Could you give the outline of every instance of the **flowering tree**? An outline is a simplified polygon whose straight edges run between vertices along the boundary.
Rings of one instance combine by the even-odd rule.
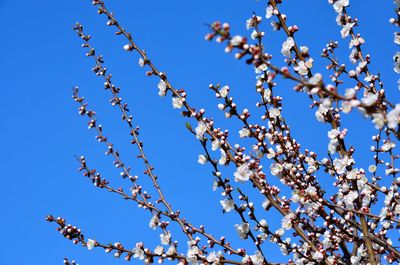
[[[80,229],[67,223],[65,219],[48,215],[47,221],[55,223],[63,236],[89,249],[101,248],[117,257],[122,257],[129,261],[134,257],[147,263],[172,261],[181,264],[330,264],[365,264],[400,263],[400,249],[397,231],[400,227],[400,179],[398,175],[396,145],[400,137],[400,105],[387,98],[380,75],[369,72],[370,56],[363,53],[364,38],[357,31],[358,20],[348,15],[349,0],[328,0],[337,14],[336,19],[343,41],[349,43],[350,51],[349,58],[354,67],[340,63],[335,54],[338,42],[329,42],[321,55],[331,73],[329,78],[313,71],[313,59],[306,46],[299,46],[295,37],[298,27],[288,25],[281,0],[268,0],[264,16],[253,15],[246,22],[250,38],[232,33],[229,23],[215,22],[209,25],[210,32],[204,38],[223,44],[226,52],[254,67],[256,75],[255,92],[260,96],[256,105],[261,113],[252,116],[247,108],[240,111],[227,86],[212,83],[209,87],[219,101],[218,109],[224,112],[226,118],[235,119],[241,123],[240,138],[248,138],[252,145],[232,143],[229,131],[218,126],[212,117],[207,117],[204,109],[196,109],[190,102],[186,91],[175,87],[165,72],[160,71],[147,54],[134,40],[102,0],[93,0],[93,4],[97,10],[125,41],[124,50],[139,55],[139,66],[147,70],[146,75],[158,79],[158,96],[171,97],[173,109],[179,109],[183,117],[187,119],[186,127],[204,150],[198,157],[198,163],[210,167],[214,181],[213,189],[222,192],[220,203],[225,213],[236,214],[240,222],[232,225],[240,238],[251,243],[252,249],[234,247],[226,236],[214,236],[204,227],[184,218],[165,196],[139,136],[139,127],[134,123],[127,104],[121,97],[121,89],[115,85],[102,57],[91,44],[91,36],[85,32],[82,25],[76,24],[74,29],[83,42],[87,57],[94,61],[93,73],[104,81],[104,87],[111,97],[110,103],[119,109],[132,137],[131,145],[139,152],[138,157],[145,166],[144,176],[150,180],[151,186],[144,186],[138,172],[132,172],[103,130],[94,110],[90,109],[77,87],[73,88],[73,98],[78,105],[79,114],[88,118],[89,129],[96,131],[96,139],[107,147],[106,155],[113,157],[115,166],[121,170],[120,176],[130,184],[130,190],[112,187],[106,178],[90,167],[85,157],[79,157],[80,171],[100,189],[104,189],[138,205],[150,214],[149,228],[160,231],[160,244],[154,248],[140,243],[130,247],[117,243],[109,244],[85,237]],[[329,140],[326,154],[319,155],[302,147],[294,138],[284,118],[282,98],[275,93],[279,80],[290,79],[295,90],[309,98],[317,120],[327,127]],[[357,112],[375,124],[376,132],[372,137],[371,153],[374,161],[366,170],[358,166],[353,155],[355,151],[346,140],[347,129],[342,126],[342,116],[352,111]],[[264,33],[259,27],[270,19],[273,29],[286,35],[280,51],[285,58],[283,67],[273,64],[264,42]],[[282,254],[282,258],[270,257],[266,250],[271,243],[278,245]],[[400,27],[400,1],[395,0],[396,18],[389,19],[391,24]],[[271,227],[267,221],[269,217],[278,215],[281,220],[279,227]],[[400,51],[394,55],[394,71],[400,74]],[[176,241],[173,236],[181,232],[187,239],[187,244]],[[320,178],[329,178],[334,187],[325,187]],[[233,176],[224,173],[229,166],[235,169]],[[400,45],[400,33],[395,33],[394,42]],[[273,179],[279,180],[279,184],[271,184]],[[64,264],[76,264],[66,259]],[[178,230],[171,227],[175,223]]]

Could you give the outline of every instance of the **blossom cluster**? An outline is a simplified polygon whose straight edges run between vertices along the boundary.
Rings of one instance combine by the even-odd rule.
[[[210,84],[209,88],[216,97],[218,111],[223,112],[225,118],[238,120],[241,128],[234,133],[244,142],[234,143],[232,132],[219,126],[206,110],[192,106],[186,89],[176,89],[166,73],[158,69],[101,0],[93,0],[99,14],[107,17],[107,24],[126,40],[123,50],[139,56],[138,64],[149,77],[155,77],[157,84],[155,89],[160,97],[170,98],[173,109],[179,110],[187,120],[186,127],[200,145],[201,151],[196,157],[198,164],[210,167],[214,191],[220,191],[219,206],[224,214],[236,215],[238,221],[231,225],[238,238],[249,243],[251,248],[234,248],[225,236],[215,237],[202,226],[196,226],[181,215],[164,196],[154,169],[146,155],[139,133],[140,129],[134,123],[127,104],[120,95],[121,89],[112,82],[112,76],[104,65],[104,59],[90,44],[90,35],[85,34],[81,25],[77,24],[74,29],[83,42],[87,57],[94,59],[93,73],[103,80],[105,89],[110,92],[110,103],[121,111],[123,122],[127,124],[132,141],[146,169],[144,175],[150,179],[152,187],[141,186],[141,177],[132,173],[112,143],[105,135],[103,127],[96,118],[96,114],[74,88],[73,99],[79,104],[78,113],[88,118],[88,127],[96,132],[96,139],[107,147],[106,155],[112,157],[121,177],[130,184],[129,193],[122,188],[114,188],[97,170],[89,168],[85,156],[79,158],[81,172],[97,187],[108,191],[136,204],[150,214],[149,228],[159,231],[160,243],[150,249],[140,242],[130,249],[118,242],[106,245],[94,239],[86,239],[79,228],[67,224],[63,218],[46,217],[49,222],[55,222],[63,236],[90,249],[101,248],[118,258],[124,256],[128,261],[134,258],[142,260],[147,264],[155,262],[174,261],[180,264],[245,264],[249,265],[280,264],[367,264],[376,265],[385,260],[389,263],[400,263],[400,251],[393,241],[400,226],[400,182],[397,147],[400,136],[400,104],[393,104],[386,94],[380,75],[370,72],[371,56],[362,52],[366,41],[357,31],[358,19],[349,15],[350,2],[346,0],[327,0],[333,9],[343,42],[349,47],[350,66],[339,62],[334,51],[339,48],[339,41],[330,41],[322,51],[321,58],[328,60],[327,68],[332,74],[328,77],[314,71],[312,52],[306,45],[299,45],[296,38],[300,28],[296,25],[289,25],[280,0],[269,0],[262,16],[254,14],[245,22],[249,37],[233,33],[229,23],[213,22],[205,39],[209,41],[215,40],[223,45],[226,53],[233,53],[236,59],[243,60],[254,69],[255,77],[254,90],[258,97],[255,111],[240,106],[240,102],[234,98],[235,88],[228,85]],[[326,151],[323,156],[300,145],[285,118],[284,100],[278,93],[277,87],[282,78],[292,81],[294,90],[307,96],[316,118],[326,129],[327,140]],[[341,119],[355,109],[371,122],[377,131],[372,137],[371,154],[373,162],[362,164],[356,160],[357,149],[346,139],[352,128]],[[276,66],[267,50],[266,33],[260,27],[269,20],[273,30],[285,34],[281,49],[284,66]],[[271,245],[276,245],[282,253],[283,261],[275,262],[264,252]],[[178,232],[171,228],[170,223],[176,224],[187,238],[185,244],[178,243],[173,236]],[[390,23],[399,26],[400,2],[395,0],[397,19],[391,19]],[[396,52],[394,71],[400,74],[400,54]],[[280,216],[279,224],[267,221],[269,216]],[[249,193],[244,191],[244,186],[253,188],[257,192]],[[400,34],[395,32],[395,43],[400,45]],[[333,185],[329,186],[321,179],[329,179]]]

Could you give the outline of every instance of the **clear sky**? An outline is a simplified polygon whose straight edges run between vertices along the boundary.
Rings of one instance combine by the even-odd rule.
[[[38,264],[43,265],[61,264],[64,256],[75,259],[82,265],[95,264],[125,264],[98,250],[89,251],[62,238],[55,230],[55,226],[44,221],[46,214],[65,217],[71,223],[81,227],[87,236],[105,242],[121,242],[130,247],[134,247],[135,242],[143,241],[153,248],[158,244],[158,233],[148,229],[149,215],[130,203],[96,188],[76,170],[78,166],[74,156],[85,155],[90,165],[98,169],[118,186],[118,171],[113,168],[111,159],[104,156],[105,147],[95,142],[93,132],[87,130],[87,121],[77,115],[77,107],[71,98],[71,87],[78,85],[90,104],[97,112],[106,133],[118,148],[129,165],[139,174],[144,170],[141,162],[135,158],[136,151],[129,146],[129,133],[119,119],[120,114],[107,103],[109,96],[102,88],[102,82],[90,72],[93,62],[85,58],[80,42],[71,29],[78,20],[93,37],[93,43],[104,56],[109,69],[114,75],[114,81],[122,87],[122,95],[130,104],[137,124],[141,126],[141,136],[150,160],[155,167],[166,196],[193,224],[204,224],[215,236],[228,235],[236,248],[242,244],[233,230],[233,224],[239,222],[234,214],[222,215],[219,193],[211,190],[212,179],[210,167],[197,165],[197,156],[202,150],[196,139],[185,130],[185,121],[176,110],[172,110],[170,99],[157,97],[157,79],[145,77],[144,70],[137,67],[137,56],[123,52],[124,39],[115,36],[88,0],[50,1],[0,0],[0,14],[2,21],[0,88],[2,100],[0,107],[0,137],[2,144],[0,155],[0,178],[2,185],[0,200],[2,238],[0,242],[0,265]],[[216,107],[218,102],[208,88],[209,83],[229,84],[237,102],[254,110],[254,69],[224,53],[222,45],[203,41],[208,28],[203,24],[219,20],[231,23],[233,33],[248,34],[244,23],[253,11],[264,17],[266,1],[241,0],[165,1],[130,1],[114,0],[108,5],[158,67],[167,74],[175,86],[187,89],[192,106],[205,108],[223,128],[239,129],[239,122],[225,120]],[[393,71],[392,57],[396,50],[393,40],[394,28],[388,22],[394,8],[390,1],[353,0],[348,10],[351,15],[359,18],[360,25],[357,29],[366,39],[365,51],[372,56],[372,72],[380,72],[392,99],[400,98],[396,83],[398,77]],[[300,31],[296,36],[301,45],[308,45],[316,63],[313,72],[324,72],[325,62],[318,56],[328,40],[340,40],[340,29],[335,22],[335,13],[327,1],[308,0],[304,1],[285,1],[281,11],[288,15],[288,24],[298,24]],[[285,101],[284,114],[291,125],[295,137],[303,146],[324,154],[327,146],[327,126],[322,126],[316,121],[305,96],[292,91],[292,83],[282,82],[278,89]],[[358,148],[355,155],[361,166],[367,167],[371,160],[369,149],[372,125],[355,113],[345,118],[345,127],[350,128],[349,141]],[[268,22],[264,22],[267,50],[273,54],[276,64],[284,66],[280,50],[284,37],[282,32],[272,32]],[[341,44],[342,61],[349,64],[347,41]],[[264,215],[272,224],[280,222],[280,217]],[[276,255],[278,248],[270,248],[271,255]]]

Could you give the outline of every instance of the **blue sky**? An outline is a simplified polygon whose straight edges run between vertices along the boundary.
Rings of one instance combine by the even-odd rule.
[[[228,235],[237,248],[242,244],[233,230],[233,224],[238,221],[235,215],[222,215],[219,202],[220,194],[211,190],[212,178],[209,167],[199,166],[196,159],[202,148],[185,129],[185,121],[176,110],[172,110],[170,100],[157,95],[157,80],[144,75],[144,70],[137,67],[137,56],[123,52],[124,39],[114,36],[113,31],[105,26],[104,18],[97,15],[89,0],[52,1],[0,0],[0,14],[2,18],[1,71],[0,138],[2,142],[0,169],[3,188],[0,195],[2,238],[0,242],[0,265],[38,264],[45,265],[61,264],[64,256],[77,259],[81,265],[94,264],[125,264],[98,250],[89,251],[60,237],[53,226],[43,220],[48,213],[64,216],[71,223],[81,227],[87,237],[106,242],[121,242],[133,248],[135,242],[144,241],[154,248],[158,242],[158,233],[148,229],[149,215],[133,205],[94,187],[77,172],[78,165],[74,155],[85,155],[90,165],[98,169],[118,185],[118,171],[113,168],[111,160],[103,155],[105,148],[95,142],[93,132],[87,130],[87,122],[77,114],[77,107],[71,98],[71,87],[77,85],[90,104],[97,112],[105,131],[127,162],[139,173],[144,169],[130,145],[128,132],[119,119],[120,114],[107,103],[109,96],[102,88],[102,82],[91,73],[92,61],[85,58],[81,43],[72,30],[74,23],[78,20],[93,37],[93,43],[103,55],[116,83],[122,87],[122,96],[130,103],[136,122],[141,128],[141,135],[147,154],[155,168],[167,198],[194,224],[204,224],[214,235]],[[231,85],[232,94],[240,105],[254,110],[255,98],[253,69],[229,55],[225,54],[221,45],[203,41],[208,28],[203,24],[218,20],[231,23],[232,32],[246,35],[245,21],[254,11],[262,16],[267,1],[210,1],[127,1],[117,0],[108,5],[158,67],[166,73],[175,86],[187,89],[192,106],[205,108],[223,128],[239,129],[239,122],[225,120],[216,107],[217,101],[207,87],[210,82]],[[360,26],[356,29],[366,38],[365,52],[372,55],[372,72],[380,72],[389,96],[393,99],[399,98],[392,60],[396,48],[393,42],[393,28],[388,21],[393,15],[393,6],[389,0],[378,4],[373,0],[352,1],[348,11],[351,15],[359,18]],[[297,24],[301,30],[296,36],[300,45],[308,45],[315,61],[314,72],[324,72],[325,62],[318,57],[328,40],[340,40],[339,28],[335,22],[335,13],[327,1],[286,1],[281,10],[287,14],[289,24]],[[324,154],[327,144],[327,126],[320,126],[309,108],[306,96],[294,93],[290,82],[282,82],[277,91],[284,98],[285,106],[284,113],[296,138],[303,146]],[[364,168],[372,161],[368,151],[373,126],[354,112],[346,117],[344,126],[350,128],[349,141],[358,148],[355,155]],[[279,50],[284,37],[282,32],[273,33],[265,21],[267,51],[273,53],[275,64],[284,65]],[[342,42],[340,52],[343,62],[349,64],[347,42]],[[271,247],[271,255],[276,255],[276,249]],[[269,217],[272,223],[281,220]]]

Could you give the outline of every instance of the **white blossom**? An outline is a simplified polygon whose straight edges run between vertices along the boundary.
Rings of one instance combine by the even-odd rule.
[[[217,190],[218,186],[218,181],[214,180],[212,186],[212,190],[215,191]]]
[[[342,111],[345,113],[349,113],[353,107],[358,107],[360,105],[360,101],[355,99],[352,100],[342,101]]]
[[[196,264],[198,263],[197,256],[197,255],[201,253],[200,252],[197,246],[193,245],[195,246],[191,246],[188,250],[187,254],[187,258],[186,258],[189,263]]]
[[[330,140],[330,141],[328,145],[328,150],[330,154],[332,154],[336,153],[337,149],[338,145],[339,147],[339,143],[338,139],[334,139]]]
[[[295,42],[294,44],[294,39],[292,37],[288,37],[286,41],[284,43],[283,41],[281,52],[284,56],[289,57],[290,57],[291,50],[294,46]]]
[[[251,34],[251,39],[256,40],[259,35],[259,34],[260,33],[255,30],[253,30]]]
[[[392,167],[388,168],[385,170],[385,175],[389,175],[394,174],[399,172],[399,169],[395,168],[390,168]]]
[[[172,105],[174,109],[178,109],[182,108],[183,104],[183,100],[181,98],[177,97],[173,97],[172,100]]]
[[[215,251],[211,251],[213,252],[210,252],[206,259],[209,263],[214,264],[219,264],[220,259],[223,257],[221,250],[220,252],[219,250],[216,254]]]
[[[356,73],[359,74],[365,69],[368,63],[365,61],[360,61],[356,68]]]
[[[389,129],[390,128],[395,129],[400,121],[400,104],[397,104],[394,109],[390,111],[387,115],[387,120]]]
[[[268,70],[268,65],[264,63],[260,65],[255,69],[255,71],[258,75],[259,74]]]
[[[350,260],[351,264],[352,265],[360,265],[361,257],[359,256],[351,256]]]
[[[313,253],[312,258],[318,262],[322,261],[324,257],[324,255],[319,251],[317,251]]]
[[[259,222],[261,227],[263,228],[261,228],[263,232],[265,228],[268,227],[268,224],[266,220],[265,219],[261,219]]]
[[[330,99],[328,98],[324,98],[320,104],[319,107],[318,111],[323,114],[326,114],[329,110],[331,107],[332,103]]]
[[[195,128],[196,138],[199,139],[203,139],[204,135],[205,131],[206,133],[207,128],[204,122],[200,121],[199,120],[197,127]]]
[[[305,63],[305,66],[309,69],[311,69],[313,66],[313,58],[309,58]]]
[[[271,95],[272,93],[270,89],[268,88],[266,89],[265,89],[263,93],[263,97],[264,101],[269,101],[271,99]]]
[[[268,5],[266,9],[266,13],[265,17],[268,19],[272,17],[274,9],[273,6],[269,5]]]
[[[139,58],[138,63],[140,67],[144,67],[145,63],[146,62],[142,59],[144,58]]]
[[[330,240],[330,235],[329,231],[325,231],[323,237],[324,235],[324,238],[322,242],[325,249],[327,249],[331,247],[332,245],[331,238]]]
[[[376,165],[371,165],[368,167],[368,171],[371,173],[374,173],[377,169]]]
[[[342,13],[338,13],[335,20],[338,26],[343,26],[342,17],[343,14]]]
[[[275,233],[277,236],[282,236],[285,232],[286,231],[282,228],[280,228],[276,230]]]
[[[328,132],[328,136],[331,140],[334,139],[335,139],[340,135],[340,131],[337,129],[333,129]]]
[[[357,178],[357,174],[360,172],[356,169],[353,169],[347,173],[346,178],[350,180],[356,179]]]
[[[349,5],[349,0],[339,0],[337,1],[333,4],[333,6],[334,10],[338,13],[341,13],[343,11],[343,7],[345,7]]]
[[[207,160],[207,157],[204,155],[199,155],[198,158],[198,163],[202,165],[206,164]]]
[[[234,210],[234,201],[229,199],[223,199],[225,200],[221,200],[220,202],[222,206],[224,211],[226,212],[230,212],[233,208]]]
[[[218,140],[217,139],[213,141],[211,146],[212,150],[212,151],[216,151],[219,147],[220,145]]]
[[[351,102],[349,101],[342,101],[342,111],[345,113],[349,113],[351,111],[352,107]]]
[[[249,231],[249,224],[247,223],[243,223],[241,224],[235,224],[235,229],[237,233],[241,239],[245,239],[247,238],[247,234]]]
[[[280,113],[280,110],[277,108],[272,108],[270,109],[269,110],[269,114],[271,118],[275,118],[279,117]]]
[[[167,89],[167,85],[165,81],[161,79],[160,80],[158,84],[159,94],[158,92],[159,96],[165,96],[166,94]]]
[[[348,99],[353,99],[356,94],[356,90],[353,88],[349,88],[345,90],[345,97]]]
[[[342,174],[346,171],[346,167],[354,163],[354,161],[353,159],[348,157],[349,156],[346,156],[341,159],[339,158],[335,158],[333,162],[334,167],[336,171],[338,174]]]
[[[278,244],[281,251],[282,255],[287,256],[289,253],[287,248],[285,244],[281,243]]]
[[[206,260],[210,263],[213,263],[217,261],[217,256],[215,252],[216,251],[211,251],[213,252],[210,252],[206,259],[208,259]]]
[[[219,91],[219,93],[222,98],[226,98],[228,94],[229,90],[229,86],[223,86]]]
[[[369,106],[373,105],[377,100],[378,99],[378,95],[374,93],[370,92],[368,92],[361,100],[361,101],[364,105]]]
[[[400,33],[399,32],[395,32],[394,35],[394,43],[400,45]]]
[[[256,251],[255,254],[250,256],[251,262],[252,260],[253,265],[262,265],[264,262],[264,258],[261,252],[260,251]]]
[[[358,46],[365,43],[365,39],[361,37],[357,36],[354,39],[353,37],[349,44],[349,48],[357,47]]]
[[[176,249],[172,244],[168,249],[166,253],[165,254],[169,256],[171,256],[175,254],[176,253]]]
[[[356,59],[358,55],[358,50],[355,48],[353,48],[350,53],[349,58],[351,63],[355,64],[357,63],[357,59]]]
[[[310,49],[306,46],[300,46],[300,50],[302,54],[308,54],[309,50]]]
[[[246,28],[249,29],[254,27],[260,23],[261,23],[262,18],[259,16],[254,17],[254,16],[246,20]]]
[[[134,253],[133,257],[135,258],[139,258],[137,259],[143,260],[145,256],[144,254],[145,254],[143,250],[137,245],[133,250],[132,248],[132,252]]]
[[[292,221],[295,217],[295,214],[291,212],[285,216],[284,217],[281,222],[282,224],[282,228],[285,228],[283,229],[288,230],[292,228]]]
[[[349,36],[350,31],[355,24],[356,23],[346,23],[343,27],[341,31],[341,37],[343,38],[347,38],[345,37]]]
[[[263,209],[267,209],[271,204],[269,200],[267,198],[263,201],[262,205]]]
[[[343,197],[343,202],[344,200],[347,209],[354,209],[354,202],[358,197],[358,192],[356,191],[350,191],[348,194]]]
[[[320,82],[322,81],[322,75],[319,73],[314,74],[309,80],[309,83],[315,85],[316,85]]]
[[[396,73],[400,73],[400,52],[395,52],[397,53],[393,56],[394,66],[394,70]]]
[[[221,157],[220,155],[219,164],[221,165],[225,165],[227,161],[227,157],[226,152],[222,149],[220,149]]]
[[[379,113],[373,113],[372,116],[372,121],[374,124],[376,129],[382,129],[384,127],[385,123],[385,118],[383,114]]]
[[[230,41],[230,44],[234,46],[238,46],[243,42],[243,38],[242,36],[236,35],[237,36],[233,36]]]
[[[87,246],[88,250],[92,250],[95,246],[96,245],[96,241],[91,239],[88,239],[86,243],[86,248]]]
[[[349,76],[351,77],[355,77],[356,75],[356,71],[352,70],[349,71]]]
[[[386,152],[394,148],[396,145],[395,143],[390,141],[387,141],[382,145],[381,150],[384,152]]]
[[[160,256],[164,253],[164,248],[161,246],[157,246],[154,251],[154,253]]]
[[[271,159],[275,157],[276,155],[275,151],[271,148],[268,149],[267,158]]]
[[[283,166],[279,163],[275,163],[270,166],[271,174],[275,176],[279,175],[283,170]]]
[[[294,67],[294,70],[299,73],[299,74],[303,76],[307,75],[309,71],[307,67],[305,62],[304,61],[300,61],[297,66]]]
[[[396,215],[400,215],[400,204],[397,204],[394,210],[394,214]]]
[[[241,138],[249,137],[250,135],[250,130],[249,130],[246,128],[242,128],[239,132],[240,139]]]
[[[318,121],[324,123],[325,121],[324,114],[322,112],[318,111],[317,112],[316,110],[315,115]]]
[[[299,203],[302,198],[300,197],[298,192],[292,192],[292,194],[291,201],[295,203]]]
[[[242,262],[243,264],[247,264],[251,262],[250,256],[249,255],[245,255],[242,259]]]
[[[311,198],[315,198],[317,195],[317,189],[313,186],[309,186],[305,191]]]
[[[250,176],[254,175],[253,174],[251,170],[249,169],[249,165],[246,163],[243,164],[237,168],[234,174],[235,179],[233,179],[237,182],[244,182],[249,180]]]
[[[153,215],[153,217],[151,219],[149,223],[149,227],[154,230],[155,230],[157,226],[159,223],[159,219],[157,215]]]
[[[161,244],[166,245],[168,245],[170,242],[171,236],[170,232],[165,233],[167,234],[162,233],[164,234],[160,234],[160,238]]]

